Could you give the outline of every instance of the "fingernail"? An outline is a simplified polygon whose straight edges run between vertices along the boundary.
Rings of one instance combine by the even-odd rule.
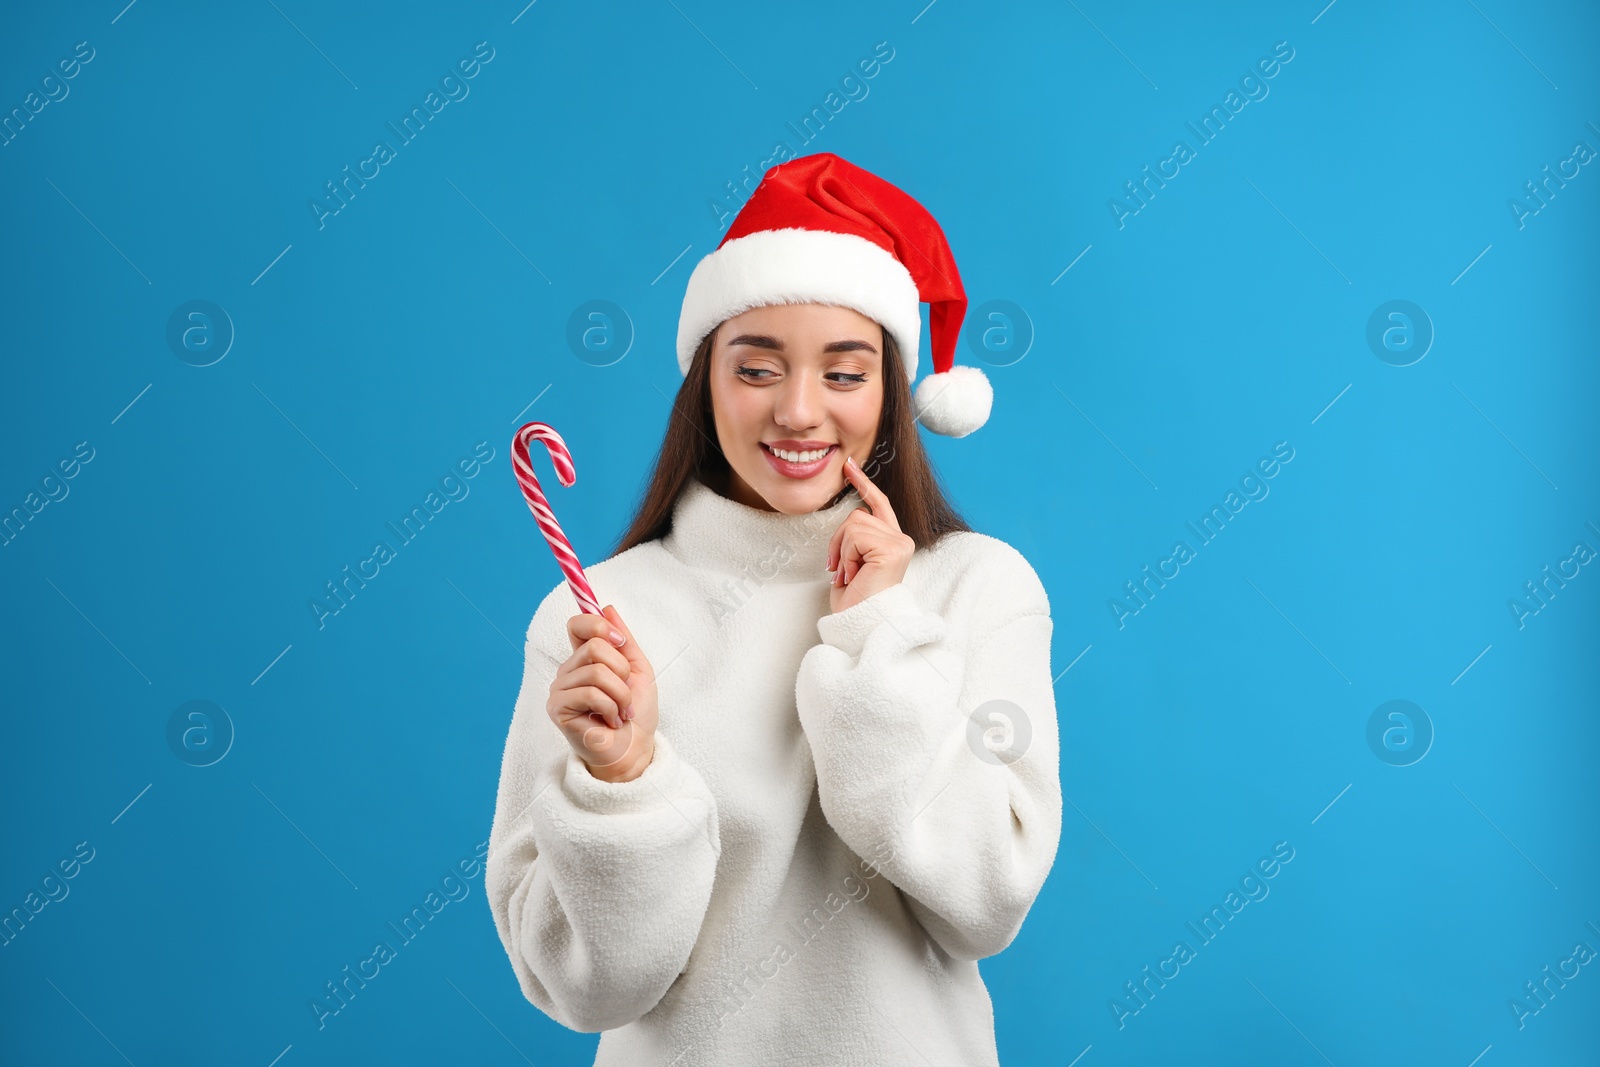
[[[609,640],[616,646],[620,648],[626,643],[626,639],[623,634],[614,629],[610,631]]]
[[[630,705],[630,707],[623,710],[622,717],[625,720],[632,720],[634,714]]]
[[[847,456],[846,461],[847,465],[854,467],[856,466],[854,459],[850,456]]]

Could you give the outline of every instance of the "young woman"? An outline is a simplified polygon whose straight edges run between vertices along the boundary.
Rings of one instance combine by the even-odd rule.
[[[992,397],[980,371],[952,365],[965,299],[941,230],[904,192],[835,155],[797,158],[769,171],[724,238],[689,279],[677,350],[684,377],[642,506],[611,558],[586,569],[605,616],[582,614],[564,581],[542,599],[527,633],[525,670],[503,758],[485,883],[496,926],[526,999],[569,1029],[602,1032],[595,1065],[998,1064],[991,1002],[976,963],[1011,944],[1054,862],[1062,819],[1047,596],[1035,572],[1013,547],[968,528],[942,494],[915,427],[962,437],[986,420]],[[913,395],[921,300],[928,302],[935,368]]]

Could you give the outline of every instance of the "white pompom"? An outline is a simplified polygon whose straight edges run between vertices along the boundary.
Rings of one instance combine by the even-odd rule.
[[[926,375],[915,390],[914,405],[919,421],[931,431],[945,436],[964,437],[984,425],[992,409],[993,389],[988,379],[980,369],[972,365],[956,364],[948,372]]]

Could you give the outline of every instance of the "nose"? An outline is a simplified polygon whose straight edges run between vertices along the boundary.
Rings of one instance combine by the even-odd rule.
[[[823,418],[825,409],[825,384],[801,373],[793,376],[778,386],[779,395],[775,402],[774,411],[774,420],[786,428],[797,431],[809,429],[820,424]]]

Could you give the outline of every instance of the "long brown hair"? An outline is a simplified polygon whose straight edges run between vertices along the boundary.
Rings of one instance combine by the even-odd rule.
[[[971,529],[945,496],[938,477],[919,437],[907,375],[894,339],[886,329],[882,331],[884,398],[876,444],[861,469],[887,496],[901,530],[913,539],[919,549],[931,546],[947,533]],[[667,428],[642,500],[628,528],[611,553],[615,555],[670,532],[674,504],[692,476],[725,495],[731,469],[717,441],[710,387],[711,354],[717,330],[713,330],[700,344],[672,405]],[[853,488],[849,483],[822,507],[834,506]]]

